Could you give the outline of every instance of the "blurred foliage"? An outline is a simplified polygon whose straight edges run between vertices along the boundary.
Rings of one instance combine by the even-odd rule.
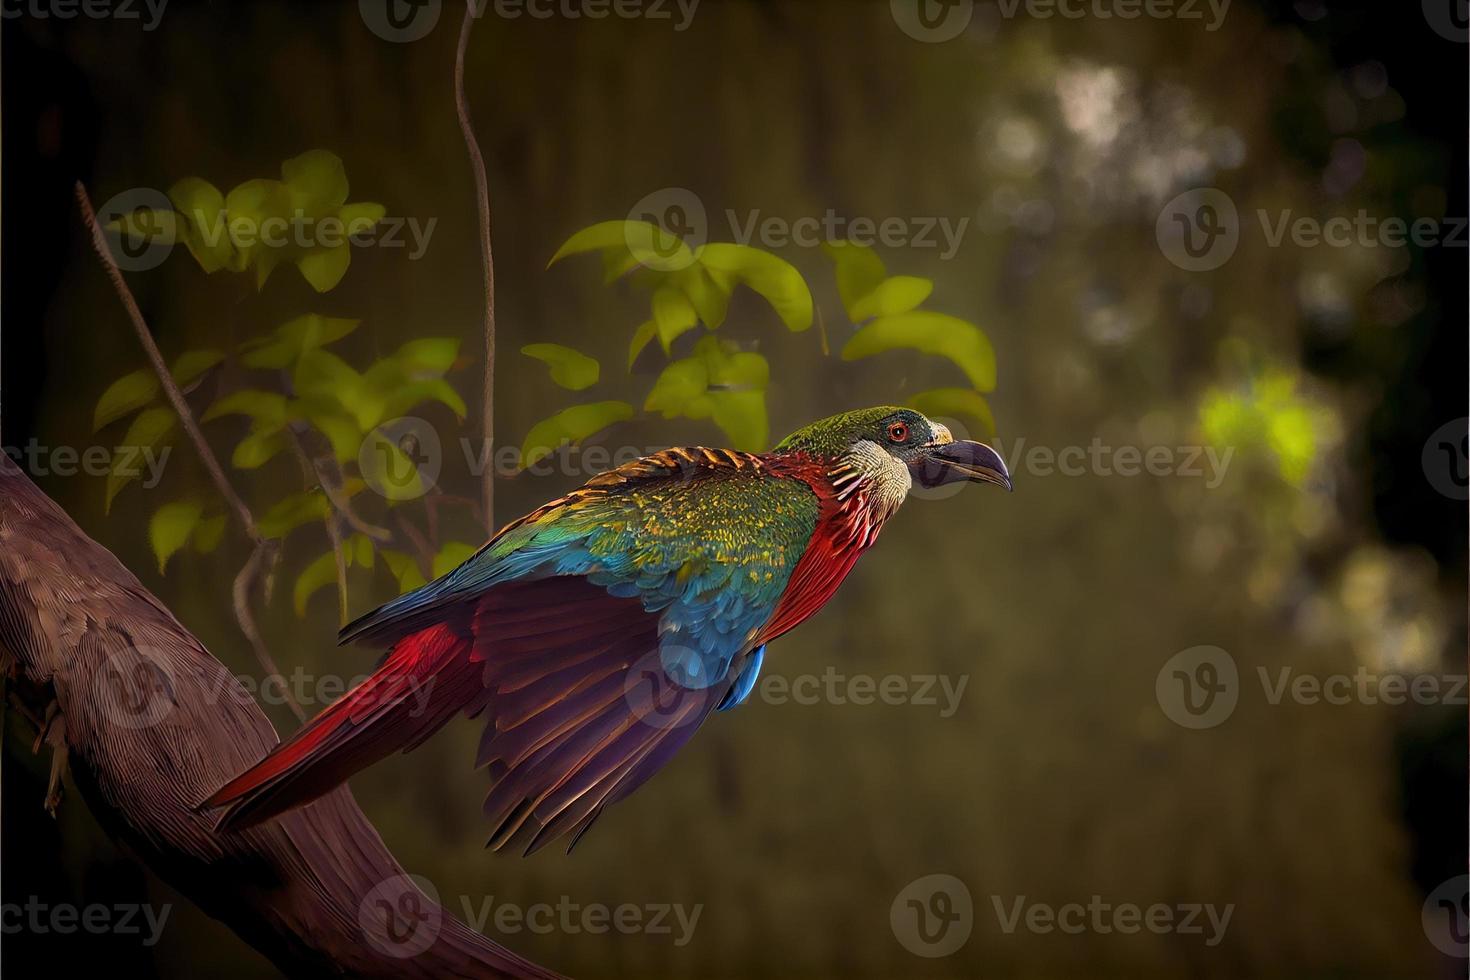
[[[453,337],[414,338],[359,370],[328,349],[357,331],[361,320],[305,313],[238,343],[232,350],[189,350],[177,357],[170,374],[187,396],[212,381],[213,399],[197,416],[202,423],[238,416],[249,423],[228,457],[234,469],[255,470],[293,449],[309,486],[270,503],[251,501],[262,535],[282,540],[303,527],[324,526],[333,548],[315,558],[298,574],[293,591],[295,613],[303,616],[312,594],[337,583],[346,615],[346,569],[374,570],[377,542],[362,533],[340,542],[342,520],[322,480],[341,501],[354,500],[372,477],[389,504],[422,496],[430,490],[398,440],[378,433],[378,427],[432,401],[447,406],[462,421],[467,411],[464,400],[445,377],[457,363],[460,341]],[[349,235],[372,228],[385,212],[380,204],[347,204],[348,184],[341,160],[325,150],[311,150],[281,164],[282,181],[250,180],[224,195],[202,178],[184,178],[168,192],[182,219],[171,223],[204,273],[256,271],[255,287],[263,288],[272,270],[283,261],[295,262],[316,293],[326,293],[338,285],[350,264],[350,242],[308,248],[269,244],[260,233],[266,221],[339,219]],[[134,416],[122,444],[140,450],[156,450],[177,437],[177,417],[165,403],[157,376],[146,367],[122,376],[104,391],[93,410],[94,432]],[[226,523],[221,502],[199,494],[161,505],[149,520],[149,539],[161,573],[173,555],[186,547],[204,555],[217,548]],[[416,562],[397,552],[384,564],[402,589],[421,583],[433,567],[470,546],[435,541],[430,533]],[[585,381],[589,360],[564,349],[539,351],[562,380]],[[135,458],[119,454],[107,481],[106,506],[140,473]],[[113,233],[140,232],[144,217],[136,212],[111,222]],[[329,449],[319,459],[309,447],[319,437]],[[407,482],[383,477],[389,472],[412,474]]]

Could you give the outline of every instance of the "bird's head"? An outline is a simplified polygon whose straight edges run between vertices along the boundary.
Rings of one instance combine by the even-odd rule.
[[[803,453],[830,461],[842,471],[867,481],[894,500],[894,507],[914,484],[930,488],[961,481],[988,483],[1012,489],[1011,479],[1003,460],[995,450],[979,442],[955,440],[947,428],[910,409],[887,406],[848,412],[815,422],[790,435],[775,448],[777,453]]]

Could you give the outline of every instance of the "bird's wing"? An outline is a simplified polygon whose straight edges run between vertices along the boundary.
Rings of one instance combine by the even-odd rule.
[[[665,763],[715,707],[735,704],[748,692],[760,663],[753,637],[770,620],[817,523],[820,502],[806,483],[773,475],[760,457],[719,450],[668,450],[618,468],[508,527],[458,569],[347,627],[343,639],[397,640],[437,623],[462,623],[483,693],[465,704],[488,711],[478,760],[495,778],[484,808],[495,826],[490,844],[524,843],[530,851],[568,832],[579,836],[607,804],[623,798]]]

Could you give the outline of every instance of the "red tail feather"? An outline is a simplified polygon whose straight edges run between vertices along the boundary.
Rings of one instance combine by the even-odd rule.
[[[325,793],[360,770],[394,752],[413,748],[461,709],[473,713],[482,708],[486,694],[481,678],[483,664],[471,654],[471,639],[446,625],[435,625],[400,640],[378,670],[311,721],[259,763],[225,785],[202,804],[202,808],[227,807],[217,822],[220,829],[239,830],[263,821]]]

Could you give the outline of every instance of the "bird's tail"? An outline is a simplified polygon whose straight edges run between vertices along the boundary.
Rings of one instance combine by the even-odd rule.
[[[201,809],[225,808],[216,823],[220,830],[242,830],[310,801],[334,788],[355,773],[394,752],[414,748],[461,710],[473,713],[484,706],[483,663],[471,655],[471,641],[447,625],[435,625],[401,639],[374,673],[325,710],[254,766],[230,781],[200,805]]]

